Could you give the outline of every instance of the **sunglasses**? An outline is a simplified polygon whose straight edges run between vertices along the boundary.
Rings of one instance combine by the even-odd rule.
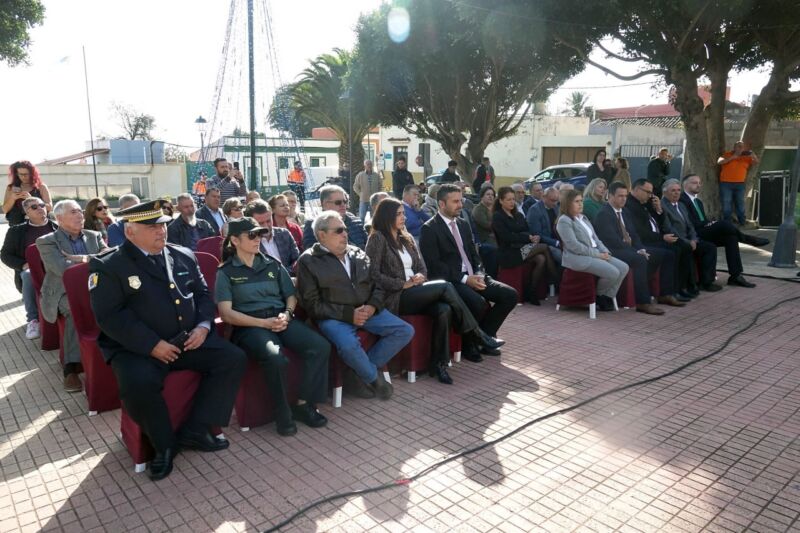
[[[34,210],[43,209],[45,206],[45,204],[41,204],[35,203],[37,204],[32,204],[28,206],[28,209]]]
[[[331,203],[337,206],[347,205],[346,204],[346,200],[338,200],[334,201],[326,201],[326,203]]]
[[[347,233],[348,231],[346,227],[339,227],[334,229],[328,230],[338,235],[340,235],[344,233]]]
[[[102,205],[96,207],[96,211],[104,211],[108,209],[108,206]]]

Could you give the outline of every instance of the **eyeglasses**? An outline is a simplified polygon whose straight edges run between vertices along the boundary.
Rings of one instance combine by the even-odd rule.
[[[108,206],[102,205],[100,205],[96,207],[96,211],[104,211],[108,209]]]
[[[331,203],[337,206],[347,205],[346,204],[346,200],[327,200],[326,203]]]
[[[338,227],[338,228],[327,230],[328,231],[332,232],[338,235],[340,235],[344,233],[348,233],[348,229],[345,227]]]

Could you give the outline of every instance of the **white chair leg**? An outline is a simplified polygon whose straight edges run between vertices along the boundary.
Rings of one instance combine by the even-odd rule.
[[[250,431],[250,427],[242,427],[240,428],[242,432],[246,432]]]
[[[449,359],[448,362],[448,367],[452,367],[453,366],[453,362],[452,359]]]
[[[384,378],[387,383],[391,384],[391,377],[390,372],[386,371],[384,371],[383,374]]]
[[[342,387],[336,387],[333,391],[333,398],[332,403],[334,408],[338,408],[341,407],[342,403]]]
[[[589,315],[590,319],[596,319],[596,303],[591,303],[589,306]]]
[[[454,353],[454,361],[458,363],[459,362],[461,361],[461,351],[457,351],[455,352]]]
[[[549,287],[549,296],[551,297],[555,296],[555,286],[554,284],[550,284]]]
[[[98,413],[98,411],[94,410],[95,411],[90,410],[88,413],[88,416],[96,416]]]
[[[614,310],[617,311],[619,311],[618,303],[617,302],[616,297],[612,298]]]
[[[558,311],[560,310],[560,305],[558,304],[557,303],[555,308],[557,312]]]
[[[146,467],[146,463],[138,463],[140,464],[135,464],[134,471],[136,474],[141,473],[145,471]]]
[[[414,371],[408,371],[407,378],[409,383],[415,383],[416,381],[416,372]]]

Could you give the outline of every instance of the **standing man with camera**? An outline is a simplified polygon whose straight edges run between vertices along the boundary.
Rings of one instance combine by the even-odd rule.
[[[733,150],[724,152],[716,163],[721,166],[720,177],[720,194],[724,221],[732,222],[732,212],[735,205],[738,226],[746,223],[744,198],[746,177],[750,167],[760,160],[749,150],[745,151],[743,142],[739,141],[734,144]]]
[[[228,161],[224,158],[218,158],[213,161],[216,173],[207,183],[207,190],[214,188],[219,189],[220,193],[220,200],[223,204],[227,199],[235,197],[246,197],[248,190],[244,178],[239,169],[238,162],[234,162],[234,168],[232,172]]]

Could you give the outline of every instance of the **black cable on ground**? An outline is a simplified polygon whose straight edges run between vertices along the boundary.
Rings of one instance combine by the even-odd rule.
[[[747,273],[746,276],[751,277],[765,279],[769,279],[781,281],[786,281],[792,283],[800,283],[800,280],[795,279],[791,278],[784,278],[770,275],[762,274],[755,274]],[[717,269],[718,272],[730,273],[728,270],[722,269]],[[800,272],[798,272],[796,276],[800,277]]]
[[[547,414],[531,420],[511,431],[493,440],[486,441],[476,446],[469,448],[438,461],[409,477],[398,479],[393,482],[357,490],[333,494],[309,503],[281,522],[266,530],[265,533],[269,533],[277,531],[288,525],[311,510],[326,503],[351,497],[384,491],[400,485],[407,485],[444,465],[466,456],[473,454],[509,438],[538,423],[570,412],[610,395],[661,380],[681,372],[720,353],[730,345],[733,340],[754,327],[760,317],[786,303],[800,300],[800,295],[784,299],[765,309],[760,311],[754,315],[749,324],[728,337],[720,347],[704,355],[691,360],[670,371],[611,389],[570,406]],[[774,278],[783,281],[795,281],[782,278]]]

